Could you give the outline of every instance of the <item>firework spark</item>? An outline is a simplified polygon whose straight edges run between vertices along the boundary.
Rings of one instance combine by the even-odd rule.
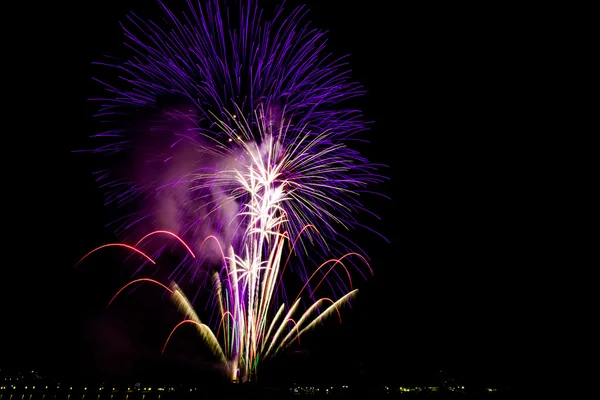
[[[354,266],[359,272],[368,261],[341,231],[362,227],[354,216],[363,209],[359,197],[369,185],[382,181],[374,166],[348,145],[367,126],[357,110],[339,108],[339,103],[363,92],[350,78],[343,59],[335,59],[325,52],[324,34],[303,22],[305,11],[300,7],[287,14],[280,7],[270,22],[252,1],[235,3],[240,6],[229,11],[217,0],[200,5],[188,4],[189,12],[178,17],[161,3],[165,17],[162,25],[130,15],[124,29],[127,46],[136,53],[133,58],[104,64],[119,71],[120,85],[104,84],[109,96],[101,100],[99,118],[114,125],[96,137],[106,141],[93,152],[117,157],[119,168],[110,167],[97,173],[108,203],[134,209],[121,219],[116,233],[132,235],[150,231],[133,245],[118,244],[144,256],[147,262],[158,260],[166,244],[147,255],[140,246],[150,247],[150,237],[158,233],[186,248],[186,255],[170,277],[173,282],[196,279],[198,270],[211,271],[213,285],[216,333],[198,317],[191,302],[174,282],[170,286],[171,297],[187,317],[168,335],[167,343],[180,325],[192,323],[234,380],[246,381],[256,374],[259,361],[279,353],[327,316],[338,310],[355,295],[349,267]],[[290,307],[282,276],[294,254],[290,269],[304,285]],[[328,284],[332,298],[316,296],[323,282]],[[324,256],[333,253],[342,254],[338,259]],[[315,268],[315,260],[329,259]],[[294,320],[301,307],[306,311]]]
[[[161,287],[168,292],[186,318],[174,327],[163,346],[163,353],[177,328],[187,323],[195,325],[200,335],[223,365],[231,378],[237,381],[239,370],[241,380],[247,380],[255,372],[260,359],[264,359],[277,354],[329,315],[336,310],[341,324],[342,320],[339,307],[356,295],[358,289],[354,289],[336,301],[325,297],[318,299],[302,313],[297,321],[292,318],[301,302],[300,296],[306,285],[302,287],[301,291],[283,319],[280,318],[285,310],[285,304],[281,305],[273,318],[270,306],[273,299],[273,292],[279,277],[283,244],[287,234],[277,235],[274,250],[267,259],[260,258],[252,262],[241,260],[230,247],[228,256],[224,257],[223,268],[213,273],[214,293],[219,305],[220,317],[216,335],[209,326],[201,321],[190,301],[176,284],[172,283],[170,288],[157,280],[146,278],[134,279],[119,289],[107,304],[108,308],[124,290],[135,284],[147,282]],[[177,238],[185,247],[190,248],[178,235],[168,231],[153,231],[145,237],[158,233],[165,233]],[[293,327],[282,339],[281,336],[288,326],[289,321],[293,323]],[[329,302],[330,306],[321,312],[318,308],[325,302]],[[341,259],[332,260],[334,265],[341,264]],[[222,343],[217,339],[223,331]],[[95,250],[106,248],[112,246],[101,246]],[[319,271],[326,263],[318,267],[315,272]],[[127,248],[133,247],[123,244]]]

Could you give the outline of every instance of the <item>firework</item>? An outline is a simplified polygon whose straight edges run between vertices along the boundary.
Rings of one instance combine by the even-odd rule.
[[[339,107],[339,103],[362,93],[361,88],[350,80],[343,59],[335,59],[326,53],[323,33],[302,22],[305,11],[301,7],[287,14],[280,7],[271,21],[264,20],[261,10],[249,1],[229,10],[216,0],[201,6],[189,4],[189,11],[179,17],[162,5],[166,18],[159,24],[130,15],[124,31],[127,45],[136,55],[126,60],[103,63],[119,71],[120,85],[104,83],[110,96],[103,99],[98,117],[112,126],[96,137],[107,141],[93,151],[117,158],[119,167],[109,160],[109,168],[98,172],[98,180],[107,193],[107,203],[130,208],[116,228],[118,234],[133,235],[150,231],[133,245],[115,244],[139,255],[145,263],[155,263],[166,245],[150,254],[142,249],[156,233],[171,237],[186,249],[186,255],[170,277],[173,282],[198,281],[198,269],[209,271],[214,291],[216,333],[200,320],[190,301],[174,282],[169,286],[144,278],[131,282],[151,281],[164,286],[187,317],[178,326],[192,323],[234,380],[246,381],[254,375],[260,360],[276,355],[327,316],[335,312],[355,295],[349,268],[369,265],[356,246],[341,233],[361,226],[354,217],[362,209],[359,194],[367,192],[367,186],[382,179],[371,164],[348,145],[366,125],[358,111]],[[304,285],[295,300],[290,302],[282,281],[288,264]],[[323,282],[328,285],[333,299],[316,295]],[[336,253],[342,255],[320,264],[314,261]],[[293,319],[301,307],[305,310],[297,320]]]

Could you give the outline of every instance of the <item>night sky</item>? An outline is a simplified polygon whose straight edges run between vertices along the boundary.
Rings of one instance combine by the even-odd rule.
[[[341,327],[333,318],[303,342],[309,355],[297,354],[296,364],[281,361],[298,375],[367,376],[380,381],[420,379],[433,376],[441,370],[470,382],[512,383],[520,337],[518,292],[521,272],[532,260],[523,255],[530,239],[524,193],[529,177],[523,176],[522,128],[515,125],[514,113],[523,112],[512,106],[510,88],[519,77],[519,59],[526,46],[517,39],[520,22],[512,10],[442,5],[405,6],[402,2],[372,1],[354,6],[344,0],[314,1],[291,1],[289,5],[308,4],[313,25],[329,31],[329,49],[336,55],[349,54],[353,77],[364,85],[369,93],[357,103],[374,125],[365,136],[371,143],[360,150],[372,161],[388,165],[389,182],[376,189],[392,199],[365,198],[365,203],[383,218],[379,222],[366,215],[361,220],[388,238],[390,243],[364,232],[353,236],[370,256],[375,275],[367,281],[354,280],[360,291],[352,309],[345,308]],[[192,375],[206,367],[200,342],[192,333],[180,333],[171,356],[160,358],[165,337],[180,317],[157,290],[137,291],[107,311],[104,305],[135,269],[131,262],[121,263],[124,254],[105,254],[75,271],[72,266],[90,249],[116,239],[107,224],[111,219],[92,175],[94,164],[84,155],[70,152],[91,146],[88,137],[98,128],[92,118],[96,105],[85,99],[101,94],[101,87],[91,80],[97,70],[91,63],[118,50],[122,39],[119,23],[130,9],[149,17],[160,15],[158,6],[148,1],[91,1],[79,10],[46,9],[27,14],[23,27],[33,32],[36,40],[13,54],[22,84],[12,134],[18,143],[5,148],[5,157],[16,157],[8,173],[12,205],[6,210],[11,230],[3,266],[2,330],[5,337],[0,346],[0,361],[7,366],[30,366],[65,376],[151,377],[179,373]],[[184,1],[169,1],[171,9]],[[273,2],[261,1],[268,11]]]

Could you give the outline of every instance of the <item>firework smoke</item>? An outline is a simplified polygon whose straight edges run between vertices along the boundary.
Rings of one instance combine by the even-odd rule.
[[[121,81],[114,84],[104,83],[109,96],[102,99],[99,117],[111,126],[97,137],[105,142],[94,151],[108,156],[108,168],[98,173],[98,179],[107,195],[107,203],[120,205],[124,211],[116,229],[127,240],[157,229],[178,238],[189,250],[170,278],[178,282],[202,268],[212,279],[215,309],[219,309],[216,334],[197,314],[179,287],[173,283],[170,290],[174,300],[187,316],[185,323],[193,324],[232,376],[247,380],[255,373],[259,360],[276,354],[355,295],[349,271],[354,261],[367,262],[341,232],[361,226],[354,217],[361,210],[360,193],[367,193],[367,185],[381,181],[376,169],[347,144],[366,126],[358,111],[340,108],[339,103],[362,93],[360,87],[350,80],[343,61],[326,54],[323,33],[302,22],[305,12],[301,7],[286,15],[281,7],[270,22],[252,1],[231,3],[237,6],[227,9],[217,0],[198,5],[188,3],[188,12],[178,17],[161,4],[166,16],[160,24],[130,15],[124,29],[127,45],[135,54],[127,60],[105,64],[117,70]],[[305,285],[292,303],[281,281],[287,266]],[[143,255],[153,263],[167,247],[163,245]],[[316,296],[316,292],[328,288],[333,298]],[[301,307],[306,309],[297,321],[292,318]],[[133,249],[141,253],[141,239]]]

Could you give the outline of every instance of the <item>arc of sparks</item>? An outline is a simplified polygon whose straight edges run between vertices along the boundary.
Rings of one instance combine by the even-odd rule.
[[[123,243],[108,243],[110,244],[105,244],[94,249],[89,252],[80,259],[75,265],[75,267],[79,265],[82,261],[92,254],[101,249],[109,247],[121,247],[126,248],[135,252],[139,254],[145,258],[153,264],[156,264],[156,262],[146,254],[140,250],[133,246],[128,245]]]
[[[178,323],[173,329],[170,333],[163,347],[162,352],[163,354],[172,336],[177,329],[182,325],[188,323],[194,324],[200,329],[208,329],[210,332],[210,328],[204,324],[196,321],[194,320],[187,319]]]
[[[321,298],[310,306],[302,315],[296,324],[296,330],[298,334],[299,325],[300,326],[308,319],[311,314],[313,310],[318,310],[318,306],[323,302],[328,301],[333,304],[336,304],[332,299],[328,298]],[[275,352],[275,354],[287,343],[294,333],[291,329],[288,334],[282,339],[278,347]],[[341,324],[341,315],[338,309],[338,313],[340,320]],[[314,318],[318,318],[320,314],[319,315]]]
[[[294,329],[299,333],[299,332],[298,328],[297,323],[293,318],[289,318],[286,322],[292,322],[294,325],[295,326],[291,329],[295,330]],[[298,343],[300,346],[300,337],[301,336],[297,335]]]
[[[137,246],[143,241],[147,238],[153,235],[158,234],[164,234],[169,235],[175,238],[176,239],[183,245],[193,258],[197,258],[196,257],[194,253],[189,246],[181,237],[170,231],[164,230],[158,230],[151,232],[146,235],[139,240],[135,245],[136,246]]]
[[[271,342],[264,355],[265,359],[270,353],[281,333],[286,325],[286,321],[291,317],[298,306],[300,302],[298,298],[293,304],[291,308],[289,309],[287,314],[284,318],[284,320],[280,325],[276,332],[271,340]]]
[[[265,340],[262,341],[261,349],[261,353],[264,349],[264,347],[277,321],[282,314],[284,310],[286,304],[282,304],[273,319],[267,332],[265,336],[264,335]]]
[[[129,286],[135,283],[144,281],[156,284],[160,286],[170,293],[172,296],[173,292],[169,287],[168,287],[160,282],[153,279],[147,278],[141,278],[132,281],[123,286],[112,298],[107,305],[107,309],[111,304],[121,292]]]
[[[328,260],[323,263],[316,269],[305,283],[298,293],[296,300],[298,300],[304,290],[309,284],[312,279],[316,274],[319,270],[328,264],[333,262],[334,264],[330,268],[325,274],[324,277],[326,277],[331,270],[337,265],[340,264],[345,270],[349,280],[350,288],[352,288],[352,281],[351,276],[348,270],[345,265],[341,261],[345,256],[338,259],[332,259]],[[314,289],[311,295],[314,294]]]
[[[210,239],[214,239],[217,244],[218,247],[222,256],[223,262],[226,263],[227,259],[227,258],[224,253],[223,249],[220,242],[219,242],[218,238],[213,235],[210,235],[205,238],[201,244],[200,248],[201,247],[202,248],[206,242]]]
[[[283,280],[283,276],[289,262],[291,256],[294,251],[296,251],[296,243],[300,238],[302,234],[306,229],[310,228],[314,229],[319,236],[321,234],[315,226],[311,224],[307,224],[300,230],[293,242],[290,246],[288,255],[281,271],[279,280],[277,286],[275,290],[275,297],[279,290],[280,285],[281,285]]]
[[[317,323],[325,318],[335,310],[338,314],[341,324],[341,315],[339,310],[339,306],[345,301],[355,296],[359,289],[354,289],[354,290],[341,297],[341,298],[334,302],[326,309],[321,313],[305,327],[293,337],[292,336],[293,331],[290,332],[280,343],[275,352],[276,355],[282,348],[287,347],[285,343],[289,341],[291,342],[295,339],[303,334],[307,331],[314,327]],[[303,320],[307,318],[312,308],[317,306],[317,302],[307,310],[298,322],[298,325],[302,324]],[[318,301],[325,300],[331,301],[331,299],[323,298]]]
[[[190,320],[197,325],[198,330],[201,336],[205,341],[213,352],[223,363],[225,366],[227,363],[227,359],[223,350],[212,330],[206,325],[201,322],[197,314],[191,304],[176,283],[172,282],[171,286],[173,291],[172,297],[178,306],[187,316],[186,320]]]
[[[236,322],[233,316],[229,311],[226,311],[222,313],[222,316],[219,323],[216,335],[217,339],[218,338],[222,326],[225,319],[225,317],[229,316],[231,319],[233,323],[234,327]]]
[[[344,258],[351,255],[355,255],[361,258],[365,263],[371,272],[372,274],[373,272],[368,262],[365,257],[358,253],[350,252],[352,253],[348,253],[336,261],[336,263],[330,267],[330,268],[324,275],[319,282],[310,293],[309,297],[312,298],[317,290],[327,277],[327,276],[333,269],[337,263],[339,263],[344,266],[348,275],[350,282],[350,289],[352,289],[352,282],[349,275],[348,271],[345,267],[345,265],[340,261]],[[328,260],[326,263],[327,263],[333,260]]]

